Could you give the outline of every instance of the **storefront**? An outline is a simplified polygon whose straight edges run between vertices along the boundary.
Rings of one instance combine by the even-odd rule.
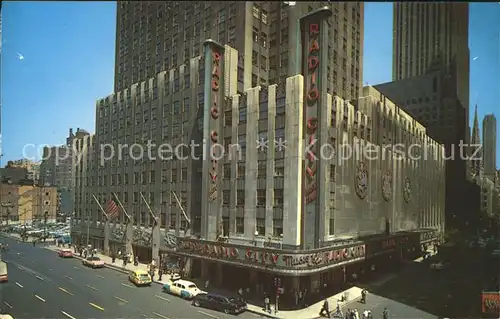
[[[312,295],[322,293],[326,290],[342,290],[347,277],[351,274],[358,272],[365,257],[365,244],[358,242],[350,245],[311,251],[307,253],[266,248],[242,246],[189,239],[180,239],[175,253],[184,257],[187,267],[190,271],[186,276],[210,281],[213,286],[223,286],[228,289],[248,288],[254,293],[274,293],[277,289],[276,285],[283,289],[285,298],[291,298],[295,292],[306,290]]]

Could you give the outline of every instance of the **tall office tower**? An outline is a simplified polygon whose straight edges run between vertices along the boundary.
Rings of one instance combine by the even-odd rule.
[[[469,109],[469,65],[468,26],[469,14],[468,3],[438,3],[415,2],[407,3],[394,3],[393,63],[393,80],[399,80],[423,75],[436,68],[454,70],[457,75],[456,82],[456,87],[462,107]]]
[[[145,1],[139,2],[121,1],[118,6],[117,21],[115,79],[115,91],[123,90],[132,84],[151,78],[161,71],[174,69],[192,58],[202,54],[202,42],[209,38],[238,49],[239,54],[238,91],[242,92],[251,87],[276,83],[284,83],[286,78],[300,72],[295,64],[299,59],[295,56],[297,51],[297,18],[321,6],[321,2],[297,2],[293,7],[284,2],[241,2],[237,1],[217,2],[167,2]],[[334,39],[328,49],[330,60],[328,64],[328,92],[353,102],[358,96],[362,85],[363,29],[363,3],[341,3],[333,2],[328,4],[332,7],[333,14],[330,20],[330,35]]]
[[[492,179],[495,175],[496,171],[496,154],[497,132],[497,125],[496,118],[493,114],[489,114],[484,117],[483,122],[483,152],[484,174]]]

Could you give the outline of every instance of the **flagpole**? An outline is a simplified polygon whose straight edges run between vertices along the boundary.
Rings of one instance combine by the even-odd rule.
[[[146,205],[147,208],[150,214],[153,218],[155,221],[155,222],[157,221],[157,217],[154,214],[149,204],[146,200],[142,192],[140,192],[140,195],[142,199]]]
[[[107,219],[109,220],[109,216],[106,213],[102,206],[97,199],[93,193],[92,196],[98,206],[102,212],[103,214],[106,218]]]
[[[113,192],[112,193],[113,197],[116,199],[120,207],[125,215],[130,222],[131,217],[130,216],[125,209],[117,195]]]
[[[146,206],[149,211],[150,215],[153,217],[154,221],[152,229],[151,237],[151,241],[152,259],[158,266],[160,263],[159,257],[160,241],[160,225],[158,217],[156,217],[147,201],[142,192],[140,192],[140,195]]]
[[[105,217],[104,232],[104,250],[105,254],[109,254],[109,228],[110,216],[106,213],[104,209],[94,194],[92,194],[92,196],[94,200],[102,212]],[[88,231],[87,238],[87,246],[88,244],[88,237],[89,232]]]
[[[133,247],[132,243],[133,239],[133,228],[131,216],[129,215],[118,197],[113,191],[112,193],[111,193],[118,203],[118,204],[125,215],[127,219],[126,223],[125,236],[125,245],[126,253],[132,255],[133,253]]]

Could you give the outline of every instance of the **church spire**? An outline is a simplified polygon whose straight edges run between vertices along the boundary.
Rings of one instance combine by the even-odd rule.
[[[479,144],[481,143],[480,138],[479,129],[479,125],[477,109],[477,103],[475,106],[475,111],[473,123],[473,126],[471,134],[471,140],[470,140],[472,145]]]

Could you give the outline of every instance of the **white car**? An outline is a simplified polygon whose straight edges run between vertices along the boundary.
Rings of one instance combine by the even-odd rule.
[[[204,292],[202,291],[192,282],[184,280],[177,280],[177,281],[164,284],[163,287],[163,292],[179,296],[186,299],[191,299],[199,294]]]

